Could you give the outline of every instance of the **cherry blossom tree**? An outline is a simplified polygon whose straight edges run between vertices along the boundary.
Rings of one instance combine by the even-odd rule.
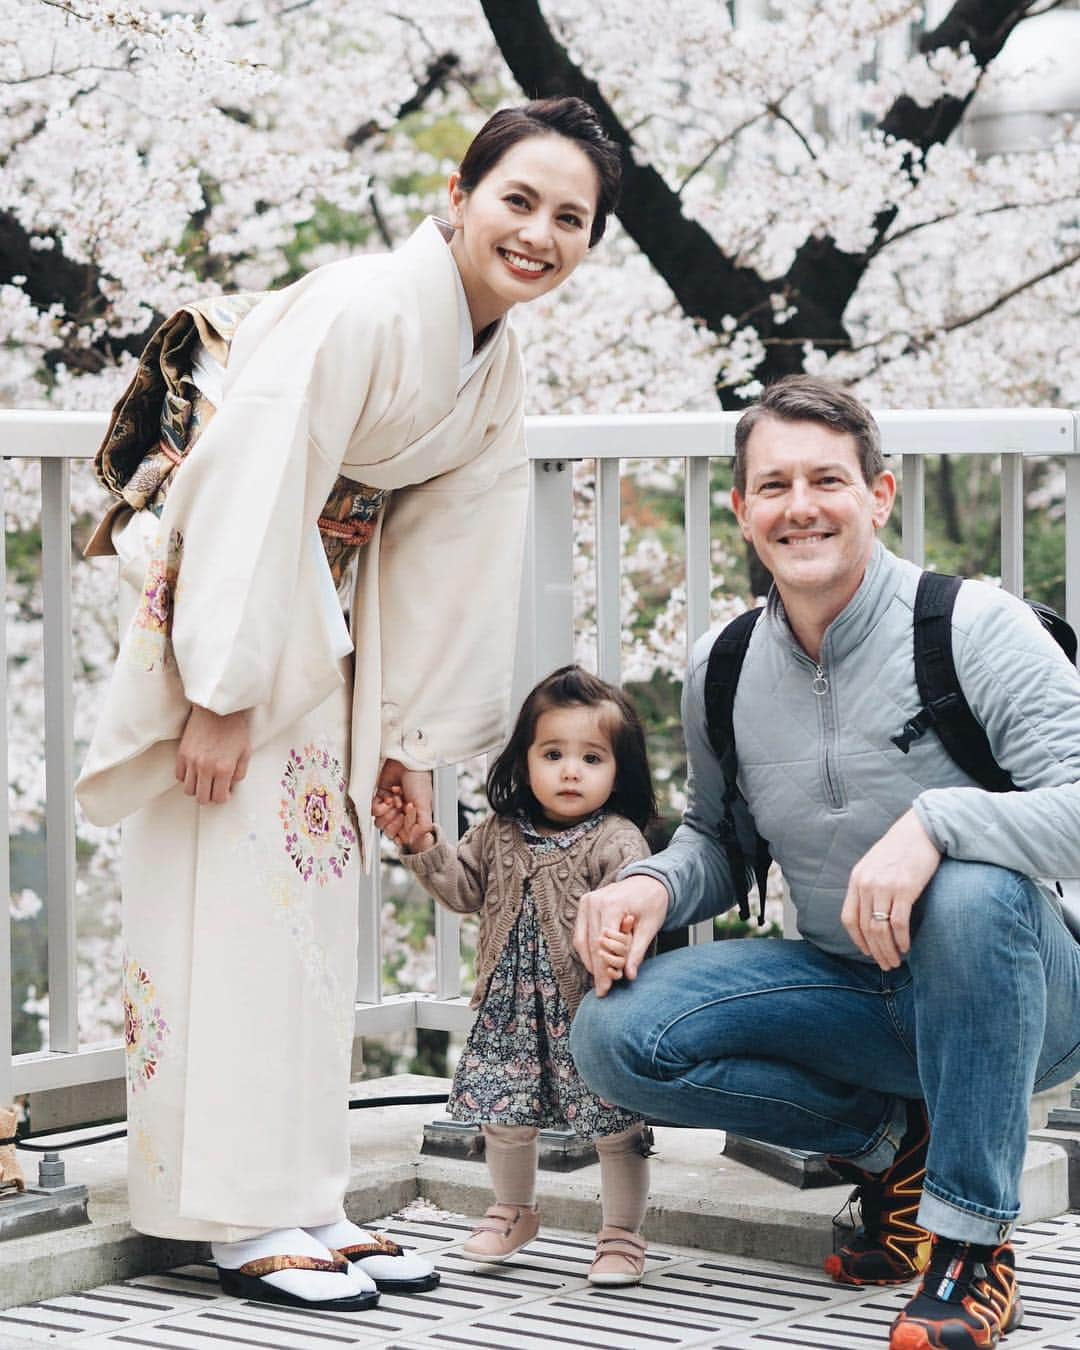
[[[259,0],[0,0],[0,406],[106,409],[122,390],[152,326],[181,302],[215,291],[274,287],[337,255],[399,244],[422,214],[440,207],[445,176],[492,108],[527,96],[572,92],[590,98],[625,154],[626,185],[617,223],[567,286],[519,312],[534,412],[675,411],[739,405],[767,379],[795,368],[832,373],[879,406],[1080,404],[1080,226],[1080,130],[1064,116],[1051,139],[1006,155],[979,157],[963,135],[975,99],[994,89],[996,61],[1012,32],[1060,4],[1046,0],[795,0],[773,11],[755,0],[671,0],[663,6],[614,0]],[[624,607],[629,675],[681,678],[684,616],[681,564],[659,534],[627,528]],[[41,810],[40,698],[39,586],[33,567],[13,572],[8,604],[13,827],[32,835]],[[77,737],[83,742],[114,648],[108,567],[76,567]],[[102,937],[83,965],[108,974],[115,837],[81,826],[93,860],[79,881]],[[36,528],[38,491],[33,471],[10,468],[6,486],[9,535]],[[716,541],[717,614],[746,590],[731,534]],[[81,530],[104,502],[88,471],[74,474],[72,503]],[[637,474],[636,493],[658,492],[669,467],[660,462]],[[21,925],[41,922],[25,888],[12,909]],[[591,604],[587,565],[581,563],[581,610]],[[580,469],[583,548],[589,480]],[[1052,477],[1038,484],[1052,512],[1057,494]]]
[[[980,160],[954,136],[978,88],[1016,26],[1057,6],[1037,0],[957,0],[934,27],[922,30],[909,56],[890,39],[924,19],[924,6],[901,0],[835,0],[784,5],[783,20],[732,27],[718,8],[687,0],[646,15],[627,5],[612,30],[610,6],[483,0],[485,13],[516,80],[530,94],[578,93],[593,102],[626,155],[626,183],[620,217],[625,228],[671,287],[684,313],[701,319],[726,350],[716,378],[722,403],[737,407],[746,387],[794,370],[829,368],[870,395],[917,403],[1015,403],[1019,384],[1075,402],[1077,363],[1053,362],[1062,385],[1047,377],[1041,340],[1022,376],[1022,342],[1006,383],[988,389],[983,362],[964,362],[957,352],[1008,324],[1019,337],[1075,313],[1077,246],[1074,209],[1080,151],[1070,122],[1054,145],[1018,156]],[[893,60],[873,62],[883,48]]]

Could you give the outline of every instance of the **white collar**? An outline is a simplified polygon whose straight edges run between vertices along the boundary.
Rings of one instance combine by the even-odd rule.
[[[506,315],[502,316],[490,329],[484,343],[474,352],[474,340],[471,315],[461,274],[454,259],[453,271],[458,295],[458,361],[459,369],[458,390],[461,390],[475,371],[485,360],[497,341],[506,323]],[[453,227],[446,221],[432,217],[449,248],[454,232]]]

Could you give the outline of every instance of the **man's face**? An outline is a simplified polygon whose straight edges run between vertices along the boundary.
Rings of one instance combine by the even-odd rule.
[[[746,446],[746,496],[733,490],[731,502],[743,533],[774,578],[786,608],[812,599],[816,609],[828,607],[838,614],[858,589],[871,553],[876,531],[887,521],[895,495],[895,478],[886,470],[869,486],[863,479],[854,437],[813,421],[794,422],[764,416],[754,427]]]

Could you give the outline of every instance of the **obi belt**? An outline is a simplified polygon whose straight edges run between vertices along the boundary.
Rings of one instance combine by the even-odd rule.
[[[85,551],[88,557],[115,553],[110,534],[116,516],[125,510],[148,510],[159,517],[175,472],[216,413],[216,407],[194,383],[191,372],[195,350],[200,341],[211,357],[226,367],[231,343],[243,318],[263,299],[266,293],[251,293],[207,298],[185,306],[163,322],[147,343],[132,381],[112,411],[107,432],[93,464],[100,483],[118,499],[95,530]],[[318,519],[320,536],[334,582],[340,594],[358,549],[369,541],[387,493],[339,475]]]

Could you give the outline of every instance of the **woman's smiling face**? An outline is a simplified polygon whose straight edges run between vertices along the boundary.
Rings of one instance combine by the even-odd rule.
[[[458,173],[450,176],[450,219],[456,230],[450,246],[462,278],[475,333],[486,327],[515,305],[548,293],[568,278],[587,252],[600,184],[593,163],[575,142],[557,134],[537,134],[513,144],[469,194],[462,190]]]

